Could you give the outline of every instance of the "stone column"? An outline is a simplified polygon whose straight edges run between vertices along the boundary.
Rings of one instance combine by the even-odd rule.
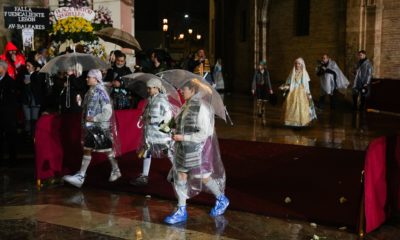
[[[383,22],[382,19],[384,6],[383,5],[383,0],[377,0],[373,9],[375,20],[375,22],[372,22],[374,29],[373,28],[374,37],[373,54],[374,74],[375,77],[380,78],[381,76],[381,60],[382,58],[381,54],[382,46],[382,26]]]
[[[267,58],[267,31],[268,13],[268,6],[269,0],[264,0],[262,1],[261,16],[261,34],[262,38],[261,45],[262,43],[261,54],[261,58],[262,60],[266,60]]]
[[[255,68],[260,58],[260,51],[261,45],[260,41],[261,37],[260,24],[261,24],[260,13],[260,6],[259,2],[262,0],[255,0],[254,5],[254,10],[253,8],[254,14],[254,19],[253,17],[254,25],[254,40],[253,38],[254,44],[254,57],[253,64]]]
[[[255,0],[254,7],[254,33],[255,31],[253,42],[254,40],[254,67],[256,67],[260,60],[267,60],[267,42],[268,34],[267,36],[268,31],[267,27],[268,17],[268,6],[269,0]]]
[[[351,75],[354,65],[357,61],[356,54],[359,50],[366,50],[368,58],[373,61],[374,71],[374,77],[380,77],[381,53],[382,24],[383,6],[383,0],[349,0],[347,4],[347,24],[346,31],[347,36],[346,39],[346,72]]]

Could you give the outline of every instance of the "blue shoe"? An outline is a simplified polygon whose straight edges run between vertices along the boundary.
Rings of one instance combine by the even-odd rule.
[[[168,216],[164,219],[164,222],[168,224],[174,224],[184,222],[187,220],[188,215],[186,210],[186,206],[178,206],[178,208],[175,212]]]
[[[224,213],[229,205],[229,201],[228,199],[225,195],[221,195],[217,198],[215,206],[211,209],[210,216],[215,217],[224,214]]]

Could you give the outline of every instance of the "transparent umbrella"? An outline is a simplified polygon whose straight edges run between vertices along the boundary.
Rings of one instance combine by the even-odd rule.
[[[134,92],[138,91],[143,92],[142,86],[144,85],[140,84],[137,84],[141,82],[146,83],[151,79],[155,78],[159,79],[162,83],[162,84],[165,89],[165,93],[163,94],[166,94],[171,105],[172,105],[176,108],[180,108],[182,104],[178,93],[174,86],[171,85],[171,84],[155,75],[148,73],[134,73],[121,77],[124,81],[126,88]]]
[[[39,72],[47,73],[51,75],[56,74],[60,72],[66,72],[71,69],[79,71],[87,71],[93,69],[107,69],[111,66],[107,63],[98,57],[91,54],[79,53],[73,52],[75,53],[70,53],[58,56],[49,61]]]
[[[199,92],[204,102],[209,104],[212,108],[215,114],[219,117],[226,121],[227,117],[229,118],[224,104],[221,96],[212,86],[199,75],[193,73],[185,70],[179,69],[172,69],[174,70],[169,70],[158,73],[157,75],[164,79],[178,89],[182,89],[188,82],[193,81],[199,86]]]

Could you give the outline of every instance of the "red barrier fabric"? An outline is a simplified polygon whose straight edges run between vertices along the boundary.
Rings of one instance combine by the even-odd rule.
[[[60,135],[59,133],[61,121],[60,115],[44,115],[37,121],[35,137],[36,170],[36,177],[39,179],[47,179],[61,174],[62,168],[63,156],[64,152],[62,148]]]
[[[54,177],[59,177],[67,173],[71,173],[77,170],[76,166],[80,165],[82,158],[81,133],[81,118],[80,114],[51,114],[42,116],[37,122],[35,136],[36,172],[36,178],[42,180]],[[140,102],[138,109],[121,110],[115,111],[115,116],[117,124],[117,129],[121,152],[121,156],[138,149],[142,137],[142,129],[137,127],[137,122],[143,111],[144,106],[144,102]],[[96,165],[105,159],[104,154],[98,153],[94,153],[91,165]]]
[[[371,142],[369,146],[366,154],[364,170],[365,211],[366,225],[366,232],[368,233],[379,227],[382,224],[396,211],[400,209],[399,203],[400,195],[399,197],[400,191],[399,184],[400,180],[399,176],[400,156],[400,136],[397,136],[397,141],[396,138],[381,137]],[[393,147],[388,146],[393,144]]]

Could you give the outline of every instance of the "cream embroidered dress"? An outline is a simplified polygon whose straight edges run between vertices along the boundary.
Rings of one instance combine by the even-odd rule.
[[[289,92],[284,103],[284,124],[288,126],[294,126],[299,127],[306,126],[310,124],[312,120],[317,118],[312,98],[309,87],[309,83],[310,79],[306,69],[305,64],[303,59],[300,58],[295,61],[300,62],[302,66],[302,69],[298,70],[294,67],[286,83],[289,87]]]

